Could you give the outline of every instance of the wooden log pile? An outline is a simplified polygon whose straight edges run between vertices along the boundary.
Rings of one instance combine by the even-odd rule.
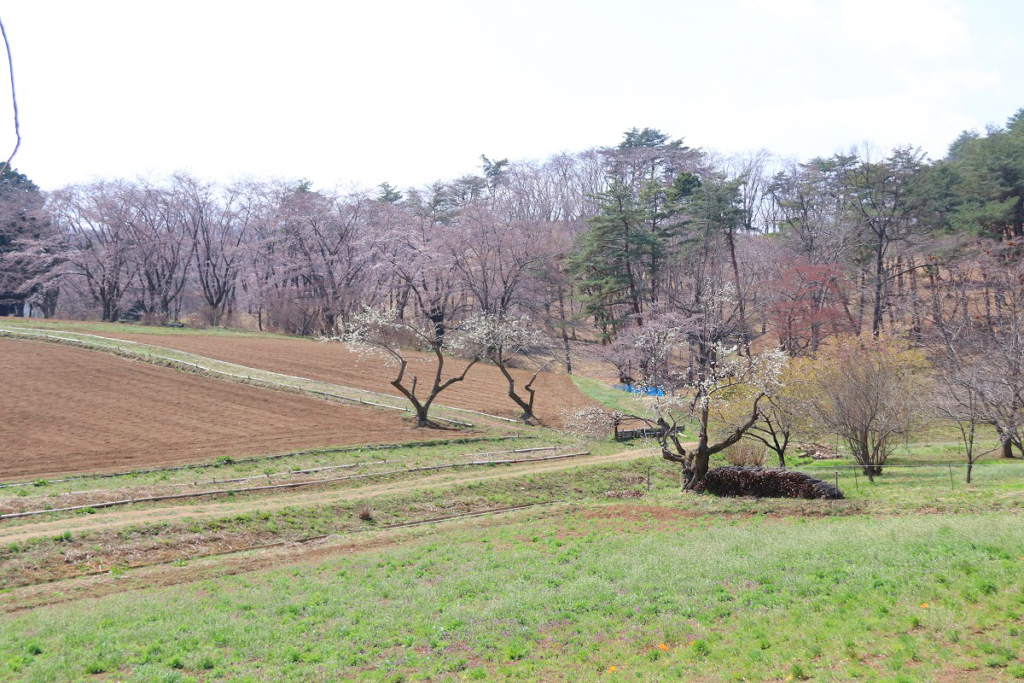
[[[741,496],[816,499],[841,499],[845,496],[836,486],[796,471],[736,466],[712,468],[697,489],[721,496],[737,497]]]

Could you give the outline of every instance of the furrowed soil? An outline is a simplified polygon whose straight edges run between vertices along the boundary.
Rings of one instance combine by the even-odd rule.
[[[104,336],[160,346],[237,364],[397,396],[401,396],[390,383],[396,372],[380,358],[357,354],[339,343],[318,342],[310,339],[242,338],[198,334],[170,335],[124,333]],[[478,364],[469,373],[464,381],[453,385],[442,393],[436,403],[518,419],[522,412],[508,396],[508,383],[496,367]],[[569,375],[541,372],[534,384],[536,391],[535,414],[546,426],[561,427],[563,412],[592,403],[573,383]],[[407,371],[418,376],[420,388],[433,379],[437,364],[431,354],[410,353],[411,362]],[[447,379],[463,371],[466,362],[446,357],[443,377]],[[519,395],[527,396],[523,388],[533,373],[513,368],[512,373]]]
[[[423,430],[416,430],[408,420],[386,411],[335,404],[317,399],[207,378],[87,350],[36,342],[0,339],[0,377],[4,378],[0,407],[4,427],[0,440],[0,482],[85,472],[105,472],[207,461],[220,456],[262,455],[298,449],[423,439]],[[431,431],[431,439],[459,432]]]
[[[349,489],[325,488],[280,492],[264,497],[258,496],[239,500],[223,497],[148,508],[114,508],[99,514],[44,521],[23,521],[19,524],[8,521],[0,527],[0,546],[67,532],[78,533],[122,528],[133,525],[171,523],[186,520],[214,519],[256,512],[266,512],[291,507],[297,508],[316,505],[335,504],[341,501],[369,499],[376,496],[391,495],[504,479],[514,479],[581,468],[615,464],[651,457],[651,449],[638,449],[600,456],[588,456],[566,460],[533,463],[523,466],[472,471],[449,471],[413,479],[396,479]]]

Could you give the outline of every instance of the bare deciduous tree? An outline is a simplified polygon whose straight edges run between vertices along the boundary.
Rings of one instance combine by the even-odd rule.
[[[906,439],[923,418],[927,389],[924,375],[925,363],[922,353],[910,350],[901,340],[884,336],[874,339],[846,337],[836,340],[833,346],[807,363],[813,378],[810,405],[821,424],[844,440],[854,458],[871,481],[883,472],[882,467],[901,440]]]

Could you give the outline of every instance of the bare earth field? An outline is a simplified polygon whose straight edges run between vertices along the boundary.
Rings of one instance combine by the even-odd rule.
[[[581,444],[543,429],[488,432],[487,419],[475,420],[490,443],[421,445],[383,450],[355,463],[351,453],[307,454],[260,471],[264,463],[221,464],[194,479],[191,472],[29,484],[0,490],[0,508],[42,514],[0,523],[0,681],[420,680],[667,681],[876,681],[880,683],[1024,680],[1021,495],[1020,463],[984,462],[966,485],[945,424],[905,446],[920,462],[867,483],[835,465],[803,464],[815,476],[843,478],[844,501],[727,498],[680,493],[680,470],[650,449],[621,450],[605,438]],[[328,445],[432,439],[466,432],[415,429],[401,416],[128,360],[107,351],[0,338],[0,480],[27,479],[65,472],[121,470]],[[117,333],[126,339],[345,386],[391,393],[391,372],[380,360],[362,359],[335,343],[194,333]],[[496,368],[482,367],[440,400],[447,405],[516,416]],[[551,424],[563,409],[589,402],[564,375],[551,374],[539,380],[538,411]],[[595,363],[580,385],[611,408],[635,400],[605,386],[607,368]],[[465,461],[514,453],[542,455],[572,448],[573,457],[502,464]],[[324,479],[307,487],[218,492],[208,486],[290,485],[293,476]],[[128,499],[132,505],[54,511],[66,497],[76,505]],[[193,497],[146,501],[144,496],[180,492]]]
[[[4,385],[0,395],[0,412],[4,426],[0,439],[0,481],[85,472],[99,472],[164,466],[209,460],[222,455],[239,456],[275,453],[294,449],[423,439],[423,432],[390,412],[334,404],[316,399],[197,376],[97,352],[28,341],[0,340],[0,374]],[[443,432],[433,432],[430,438],[443,438]]]
[[[378,357],[362,357],[338,343],[322,343],[306,339],[240,338],[208,335],[162,335],[125,333],[105,336],[165,347],[257,368],[398,396],[398,392],[390,385],[395,372]],[[507,382],[496,367],[479,365],[471,370],[465,381],[454,385],[441,394],[438,403],[517,419],[522,411],[507,397]],[[568,375],[543,372],[534,385],[537,391],[534,413],[548,426],[560,426],[563,411],[587,404],[591,401],[577,389]],[[432,379],[436,366],[431,355],[414,353],[419,362],[410,363],[408,371],[417,374],[423,383]],[[466,366],[464,362],[446,358],[445,377],[454,376]],[[521,370],[512,370],[518,389],[531,379],[532,373]]]

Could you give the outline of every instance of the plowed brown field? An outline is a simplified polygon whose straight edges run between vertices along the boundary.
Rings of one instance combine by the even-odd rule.
[[[108,336],[175,349],[237,364],[398,396],[398,392],[389,384],[395,373],[381,358],[360,356],[338,343],[321,343],[307,339],[241,338],[207,335],[163,335],[126,333]],[[458,383],[445,390],[437,400],[440,404],[480,411],[517,419],[522,412],[507,396],[507,382],[496,367],[479,364],[471,370],[464,382]],[[537,389],[535,412],[545,425],[560,426],[563,410],[590,403],[590,399],[580,392],[568,375],[543,372],[533,386]],[[432,356],[425,354],[410,354],[418,360],[410,363],[409,370],[421,378],[420,385],[431,380],[436,366]],[[453,359],[445,359],[445,378],[461,372],[466,363]],[[533,374],[522,370],[512,370],[519,391]]]
[[[238,456],[268,454],[303,448],[425,439],[424,430],[417,430],[398,413],[340,405],[307,397],[188,374],[103,353],[43,343],[0,339],[0,481],[84,472],[98,472],[171,465],[208,460],[223,455]],[[429,438],[443,438],[445,431],[430,432]]]

